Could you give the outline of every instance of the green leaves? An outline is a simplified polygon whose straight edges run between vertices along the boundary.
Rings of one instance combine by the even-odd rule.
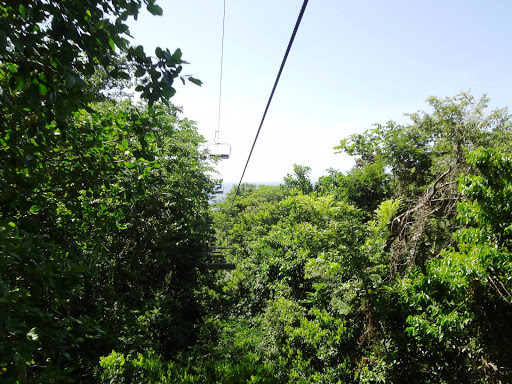
[[[22,5],[20,4],[18,8],[19,12],[23,19],[24,18],[25,20],[26,16],[26,8]]]
[[[170,88],[162,90],[162,96],[168,99],[169,99],[174,96],[174,95],[176,92],[174,88]]]
[[[309,174],[311,171],[310,167],[294,164],[294,174],[288,174],[284,177],[285,187],[288,189],[295,189],[302,192],[304,194],[308,194],[313,192],[313,186],[309,178]]]
[[[111,38],[109,38],[108,41],[108,43],[112,52],[115,52],[115,44],[113,39]]]
[[[201,80],[191,77],[188,77],[188,80],[193,83],[199,86],[201,86],[203,84]]]
[[[155,4],[154,5],[154,1],[152,1],[147,4],[147,9],[152,15],[156,15],[161,16],[163,13],[163,11],[161,7]]]
[[[149,110],[147,105],[135,105],[125,102],[94,104],[92,113],[82,109],[67,121],[66,129],[58,129],[52,125],[47,126],[46,141],[35,135],[25,145],[37,159],[36,167],[27,166],[27,174],[9,173],[7,167],[2,169],[2,177],[19,182],[16,190],[8,190],[0,195],[8,221],[0,220],[0,275],[0,299],[9,314],[8,318],[0,316],[0,329],[28,324],[16,330],[24,340],[2,355],[1,364],[9,364],[15,354],[24,356],[21,367],[27,365],[30,372],[49,374],[53,368],[65,376],[64,371],[47,363],[57,349],[71,357],[63,364],[63,368],[78,368],[80,359],[94,365],[98,357],[94,339],[102,331],[102,339],[114,340],[129,327],[130,337],[153,338],[154,345],[169,343],[174,347],[184,348],[188,339],[177,341],[194,328],[191,324],[197,317],[180,320],[178,325],[167,319],[161,325],[172,324],[177,333],[170,335],[140,334],[135,324],[138,311],[149,306],[159,308],[160,300],[156,298],[164,285],[168,295],[184,305],[195,297],[191,290],[196,287],[195,269],[210,234],[207,200],[211,182],[205,174],[207,157],[200,154],[198,148],[201,139],[193,125],[176,117],[177,109],[156,104]],[[5,333],[0,332],[1,345],[12,345]],[[124,317],[122,328],[114,326],[116,316]],[[21,147],[14,137],[3,137],[11,144]],[[86,339],[88,344],[87,355],[79,351]],[[110,323],[108,328],[99,329],[101,323]],[[113,317],[104,314],[109,307]],[[49,305],[42,296],[52,298]],[[14,370],[11,376],[16,377],[20,371]]]
[[[176,63],[183,63],[182,58],[182,52],[179,48],[175,50],[175,51],[172,55],[170,59],[168,58],[166,59],[171,60],[171,59]]]
[[[233,209],[234,217],[226,219],[222,212],[230,202],[216,204],[214,213],[220,227],[226,222],[231,245],[236,249],[237,268],[227,282],[219,277],[219,292],[230,292],[224,314],[231,319],[249,319],[259,326],[261,344],[250,351],[271,367],[277,381],[288,382],[475,382],[507,381],[511,376],[512,357],[506,352],[512,342],[511,322],[512,284],[512,170],[508,135],[510,116],[496,111],[489,120],[483,111],[487,99],[476,104],[470,96],[462,94],[459,98],[429,99],[434,112],[413,114],[411,124],[402,126],[392,122],[343,141],[338,149],[357,156],[356,165],[347,175],[332,169],[313,189],[308,177],[309,167],[294,166],[294,173],[286,176],[280,198],[273,200],[272,195],[258,196],[259,187],[246,185]],[[462,157],[464,150],[484,146]],[[497,369],[485,369],[488,360]],[[498,129],[494,124],[496,116],[500,116]],[[233,348],[225,356],[237,354]]]
[[[137,68],[135,71],[134,75],[137,77],[141,77],[145,75],[146,74],[146,70],[143,68]]]
[[[143,46],[139,45],[137,47],[133,48],[133,46],[130,50],[130,53],[136,57],[142,59],[146,58],[145,57],[144,49]]]
[[[211,182],[206,174],[206,157],[197,150],[201,139],[192,125],[177,118],[178,110],[170,105],[163,106],[175,93],[172,82],[179,77],[184,63],[181,51],[157,50],[157,58],[146,54],[142,46],[130,47],[127,18],[136,18],[143,3],[152,14],[161,15],[163,10],[153,1],[48,1],[24,0],[2,7],[0,35],[0,164],[0,255],[0,382],[14,382],[24,377],[37,382],[66,381],[79,370],[79,376],[90,382],[91,369],[98,360],[98,351],[109,343],[121,345],[119,337],[138,338],[137,312],[146,306],[158,308],[162,292],[176,300],[175,305],[192,308],[196,281],[195,268],[210,236],[207,196]],[[188,319],[165,320],[159,329],[177,329],[176,334],[155,336],[155,344],[169,342],[161,349],[184,348],[185,342],[175,341],[190,332],[188,325],[199,317],[188,314]],[[132,87],[131,80],[144,101],[138,106],[121,100],[124,90]],[[118,315],[127,321],[120,327],[116,326]],[[116,97],[117,104],[97,104]],[[167,308],[168,314],[181,312]],[[104,346],[96,343],[100,337]],[[119,306],[113,302],[125,301]]]

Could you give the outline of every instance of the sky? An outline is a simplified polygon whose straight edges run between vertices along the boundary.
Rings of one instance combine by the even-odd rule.
[[[353,159],[343,154],[335,154],[333,147],[352,134],[362,133],[377,123],[383,124],[390,120],[407,123],[405,114],[428,109],[426,99],[430,96],[445,98],[469,91],[477,98],[487,93],[492,108],[510,107],[512,83],[512,0],[432,0],[428,1],[392,0],[310,0],[244,177],[244,182],[278,182],[298,164],[312,167],[311,178],[315,180],[331,168],[346,172],[353,166]],[[226,9],[220,133],[220,141],[231,145],[232,155],[217,166],[219,177],[228,182],[239,181],[303,1],[299,0],[226,0]],[[189,62],[182,71],[204,81],[201,87],[188,82],[185,87],[179,83],[173,103],[183,107],[183,116],[196,121],[199,131],[208,141],[213,142],[218,120],[223,0],[159,0],[165,14],[156,17],[144,12],[130,27],[133,43],[143,45],[149,54],[157,47],[182,50],[184,59]]]

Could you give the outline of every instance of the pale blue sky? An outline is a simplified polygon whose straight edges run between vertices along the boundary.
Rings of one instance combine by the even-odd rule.
[[[312,167],[312,177],[316,179],[330,167],[345,171],[353,164],[348,157],[334,154],[333,148],[343,138],[389,120],[405,122],[404,114],[427,108],[424,100],[430,96],[448,97],[469,89],[477,97],[487,92],[493,107],[511,106],[509,92],[512,87],[512,0],[485,1],[353,0],[310,0],[250,163],[244,181],[280,181],[296,163]],[[232,145],[232,157],[219,165],[220,176],[227,181],[238,181],[240,177],[295,22],[303,0],[226,0],[223,96],[221,122],[221,140]],[[173,102],[184,107],[184,116],[196,121],[201,133],[209,140],[213,140],[217,124],[223,0],[159,0],[165,14],[159,18],[144,14],[130,28],[136,44],[143,44],[149,54],[157,46],[170,49],[181,48],[185,59],[190,62],[183,71],[203,80],[204,86],[178,86]]]

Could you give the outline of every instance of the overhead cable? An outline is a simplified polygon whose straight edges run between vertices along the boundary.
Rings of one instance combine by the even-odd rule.
[[[248,157],[243,171],[234,196],[233,197],[231,204],[227,213],[224,225],[224,232],[225,232],[227,221],[230,214],[241,185],[244,176],[253,152],[256,143],[258,138],[270,105],[281,75],[293,43],[304,13],[307,6],[308,0],[304,0],[302,7],[299,14],[293,31],[290,39],[285,53],[277,76],[272,90],[265,109],[258,129],[254,140]]]

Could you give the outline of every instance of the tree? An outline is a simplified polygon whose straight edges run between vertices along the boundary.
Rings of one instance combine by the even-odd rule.
[[[465,159],[465,152],[481,146],[504,147],[504,143],[510,142],[510,116],[505,108],[485,113],[489,101],[485,96],[478,100],[465,92],[454,97],[443,99],[432,97],[427,100],[432,108],[432,112],[419,112],[408,115],[412,121],[410,125],[399,125],[392,121],[384,125],[379,125],[363,134],[356,134],[342,141],[336,150],[359,156],[356,160],[356,165],[344,178],[338,177],[337,187],[331,189],[336,195],[344,197],[358,206],[367,209],[387,198],[398,198],[402,203],[402,212],[393,222],[394,228],[390,246],[395,259],[393,269],[397,271],[424,264],[427,259],[437,256],[442,249],[452,242],[451,234],[460,226],[456,221],[456,203],[460,196],[457,190],[457,180],[460,175],[474,171]],[[351,182],[349,186],[345,185],[344,180]]]
[[[37,189],[24,204],[19,197],[2,194],[4,211],[16,218],[11,221],[2,218],[2,282],[5,290],[2,299],[8,314],[3,320],[2,345],[6,348],[3,363],[8,375],[19,376],[28,361],[27,377],[57,379],[71,367],[82,369],[113,349],[150,347],[168,357],[194,340],[192,324],[200,318],[200,308],[193,292],[199,280],[197,267],[206,252],[211,235],[207,200],[214,183],[206,176],[208,154],[197,151],[201,140],[190,121],[177,119],[175,110],[154,104],[155,115],[148,114],[144,107],[125,103],[95,106],[95,114],[77,113],[72,123],[80,133],[80,150],[75,150],[75,141],[68,141],[66,146],[53,148],[53,155],[39,172]],[[21,203],[29,213],[23,214]],[[169,323],[175,330],[169,333]]]
[[[215,225],[217,232],[217,240],[220,242],[227,241],[226,235],[237,223],[242,213],[246,212],[256,212],[263,209],[270,204],[280,201],[285,198],[282,190],[280,186],[257,185],[246,183],[241,183],[236,199],[233,201],[236,191],[236,186],[232,190],[228,192],[223,200],[215,203],[212,208],[215,221]],[[231,212],[227,213],[231,207]]]
[[[180,49],[171,54],[169,50],[155,49],[156,58],[146,55],[142,46],[133,47],[128,43],[129,30],[125,22],[130,17],[136,19],[143,4],[152,15],[161,15],[163,11],[153,0],[133,0],[120,2],[103,0],[94,0],[86,2],[73,0],[43,2],[35,0],[26,0],[19,2],[5,2],[2,6],[0,49],[4,85],[2,97],[4,113],[14,108],[18,102],[23,102],[47,122],[63,113],[73,111],[90,101],[87,89],[87,79],[102,67],[112,79],[129,79],[128,67],[132,66],[139,81],[138,89],[142,98],[147,99],[150,105],[161,98],[168,99],[174,94],[173,82],[180,74],[183,62]],[[121,54],[126,55],[126,61],[119,59]],[[200,83],[197,79],[189,77],[190,81]]]
[[[315,189],[321,194],[330,194],[335,195],[338,200],[347,202],[361,209],[367,216],[369,220],[373,213],[378,207],[380,203],[391,197],[390,184],[390,176],[385,170],[385,164],[381,161],[361,167],[356,167],[345,175],[333,169],[329,170],[329,175],[325,176],[321,176],[315,186]]]
[[[339,149],[359,156],[355,167],[345,175],[331,169],[328,175],[320,179],[312,193],[307,187],[307,166],[286,178],[285,199],[259,202],[236,211],[227,228],[237,258],[237,269],[218,279],[218,305],[212,316],[219,328],[208,328],[211,345],[222,339],[223,348],[205,348],[218,361],[229,358],[241,364],[250,361],[252,372],[259,366],[278,383],[303,382],[510,382],[509,356],[512,292],[510,258],[510,148],[511,119],[506,110],[486,112],[487,98],[476,101],[469,95],[462,94],[454,98],[428,100],[433,111],[413,114],[409,125],[389,123],[343,141]],[[243,201],[251,201],[255,190],[247,190]]]
[[[417,271],[401,281],[399,292],[404,311],[408,313],[405,330],[409,336],[408,344],[409,355],[422,356],[415,362],[423,372],[427,372],[431,381],[504,382],[509,381],[511,376],[509,348],[512,337],[510,326],[512,319],[512,304],[510,232],[511,222],[509,212],[512,205],[510,186],[512,180],[510,171],[511,161],[509,156],[488,148],[481,148],[468,154],[467,161],[478,169],[478,174],[461,176],[459,190],[465,199],[458,206],[459,219],[464,226],[455,233],[457,247],[445,249],[440,258],[431,260],[424,273]]]
[[[74,378],[81,382],[92,381],[92,372],[100,357],[114,349],[146,348],[148,343],[166,357],[192,342],[193,326],[201,316],[194,291],[199,281],[197,266],[204,256],[211,236],[207,199],[214,185],[207,175],[207,154],[198,150],[201,139],[192,123],[177,117],[178,111],[167,101],[174,94],[173,81],[179,77],[184,62],[179,49],[173,52],[157,48],[154,57],[145,54],[143,48],[129,46],[127,18],[136,18],[143,5],[154,15],[163,11],[153,0],[141,1],[74,0],[48,1],[25,0],[16,2],[4,1],[0,6],[0,241],[0,303],[3,309],[0,319],[0,381],[5,382],[63,382]],[[139,105],[128,102],[96,102],[108,99],[101,93],[107,78],[115,88],[130,78],[130,72],[136,77],[136,90],[145,101]]]
[[[309,175],[311,171],[310,167],[295,164],[293,168],[293,174],[288,174],[284,177],[285,187],[288,189],[295,189],[300,191],[304,194],[307,194],[313,192],[313,186],[309,178]]]

